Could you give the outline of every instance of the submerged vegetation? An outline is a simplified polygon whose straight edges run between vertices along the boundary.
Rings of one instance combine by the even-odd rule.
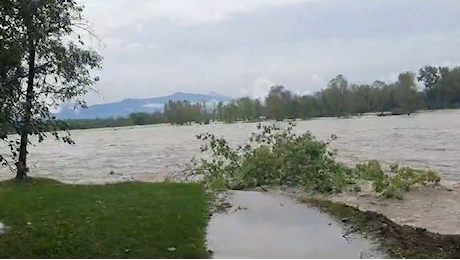
[[[303,187],[306,191],[314,193],[338,193],[346,191],[359,191],[363,183],[370,182],[376,193],[382,196],[401,199],[404,193],[410,190],[413,186],[439,183],[440,177],[433,171],[417,170],[407,167],[391,166],[389,172],[384,171],[378,162],[371,162],[360,164],[355,167],[348,167],[333,160],[336,153],[330,146],[335,136],[325,141],[319,141],[309,132],[302,134],[298,134],[293,131],[295,124],[290,122],[286,128],[275,125],[264,126],[259,123],[257,131],[253,133],[245,146],[232,147],[227,140],[208,133],[197,135],[198,139],[206,141],[206,143],[201,149],[204,154],[203,158],[194,161],[190,170],[192,174],[202,176],[206,183],[215,189],[244,189],[267,185],[272,186],[280,186]]]

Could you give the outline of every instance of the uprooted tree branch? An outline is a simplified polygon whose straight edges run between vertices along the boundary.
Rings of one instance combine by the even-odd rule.
[[[302,134],[297,134],[293,131],[295,124],[291,123],[286,127],[274,125],[258,125],[258,130],[253,133],[246,145],[234,148],[227,140],[208,133],[197,135],[197,139],[207,142],[201,149],[203,156],[199,161],[195,160],[189,170],[192,175],[202,176],[206,184],[215,189],[244,189],[265,186],[283,186],[304,188],[308,192],[325,194],[349,191],[359,191],[363,182],[369,182],[377,194],[387,197],[402,199],[405,192],[409,191],[411,187],[421,185],[436,184],[440,182],[440,178],[435,171],[427,170],[420,170],[392,165],[388,171],[384,170],[377,161],[369,162],[351,167],[336,162],[335,157],[337,152],[331,148],[330,143],[337,137],[333,135],[328,141],[319,141],[309,132]]]

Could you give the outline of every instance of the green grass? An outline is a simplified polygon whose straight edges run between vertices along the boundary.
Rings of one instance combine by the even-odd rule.
[[[164,183],[160,184],[144,183],[125,183],[101,186],[86,186],[68,185],[48,180],[35,179],[27,183],[18,183],[10,181],[0,183],[0,221],[10,228],[7,233],[0,236],[0,258],[209,258],[210,256],[206,249],[205,235],[208,218],[208,199],[203,186],[196,184],[180,184]]]

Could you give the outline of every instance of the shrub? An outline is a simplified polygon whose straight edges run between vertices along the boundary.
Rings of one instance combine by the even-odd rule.
[[[234,148],[224,139],[209,133],[197,135],[197,138],[207,142],[201,149],[204,157],[198,161],[194,160],[191,169],[192,174],[204,176],[204,182],[214,189],[243,189],[266,185],[273,186],[279,186],[304,187],[307,191],[326,194],[347,191],[356,191],[360,189],[359,184],[363,181],[371,181],[374,190],[378,193],[388,197],[402,198],[402,193],[409,190],[412,185],[435,183],[439,182],[439,178],[434,171],[422,171],[396,165],[391,167],[391,175],[385,174],[378,162],[371,162],[354,167],[348,167],[338,163],[334,159],[336,152],[330,148],[330,142],[337,137],[332,135],[328,141],[319,141],[309,132],[302,134],[297,134],[292,131],[295,124],[291,122],[286,128],[275,125],[262,126],[259,122],[257,131],[253,133],[246,145]]]
[[[385,173],[378,162],[374,161],[358,165],[357,166],[358,171],[363,179],[370,181],[375,191],[385,197],[402,199],[404,193],[410,191],[412,186],[420,185],[425,186],[429,184],[438,184],[441,180],[437,173],[431,170],[417,170],[407,167],[401,167],[398,165],[390,165],[390,173]]]

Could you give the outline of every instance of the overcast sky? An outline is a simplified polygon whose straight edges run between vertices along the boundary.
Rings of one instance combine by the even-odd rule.
[[[390,81],[395,79],[397,73],[406,70],[416,70],[424,65],[455,65],[460,63],[460,0],[86,0],[82,1],[86,6],[85,13],[105,45],[99,49],[104,58],[104,68],[101,73],[101,81],[96,87],[101,93],[88,96],[89,104],[112,102],[128,98],[145,98],[171,94],[178,91],[200,93],[216,92],[235,97],[244,95],[259,96],[266,94],[271,85],[280,84],[298,93],[308,93],[323,88],[331,78],[342,73],[352,82],[360,83],[371,82],[377,79]]]

